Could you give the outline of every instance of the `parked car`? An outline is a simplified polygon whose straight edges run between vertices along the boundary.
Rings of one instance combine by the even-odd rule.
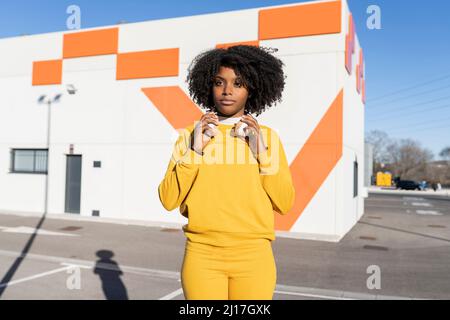
[[[426,191],[428,188],[429,187],[427,182],[426,181],[422,181],[420,182],[419,183],[419,187],[421,191]]]
[[[397,189],[414,190],[421,190],[419,183],[416,182],[411,180],[401,180],[397,182]]]

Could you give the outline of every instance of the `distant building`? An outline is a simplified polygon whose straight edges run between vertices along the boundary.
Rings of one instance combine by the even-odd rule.
[[[364,186],[367,187],[371,186],[373,183],[374,178],[373,167],[374,158],[373,157],[373,145],[369,143],[365,142],[364,146],[365,150],[365,160],[364,181]]]

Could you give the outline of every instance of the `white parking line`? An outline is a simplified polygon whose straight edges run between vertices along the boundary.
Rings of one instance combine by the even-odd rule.
[[[375,202],[397,202],[402,200],[398,197],[392,198],[385,197],[387,198],[368,198],[364,201],[366,202],[370,202],[372,201]]]
[[[183,292],[182,288],[176,290],[175,291],[168,294],[164,296],[157,300],[170,300],[175,297],[183,293]]]
[[[315,288],[307,287],[303,287],[284,285],[277,284],[275,291],[277,293],[285,294],[306,296],[320,298],[338,300],[393,300],[402,300],[421,299],[419,298],[396,296],[390,296],[374,294],[347,291],[330,289]]]
[[[93,268],[95,267],[108,270],[115,271],[121,271],[128,273],[146,276],[168,279],[172,279],[176,280],[180,279],[179,272],[145,268],[122,265],[118,266],[114,264],[104,263],[99,263],[95,261],[76,259],[35,254],[30,253],[26,254],[18,252],[3,250],[0,249],[0,256],[4,256],[14,258],[25,258],[25,257],[29,260],[43,261],[53,263],[63,264],[70,265],[73,269],[73,265],[81,267],[89,268]]]
[[[0,230],[3,232],[7,233],[28,234],[28,235],[35,234],[42,236],[62,236],[75,237],[79,237],[79,235],[66,233],[55,232],[47,230],[41,229],[37,229],[33,227],[19,226],[21,227],[10,227],[0,226]]]
[[[424,198],[416,197],[401,197],[405,200],[416,201],[421,201],[425,200]]]
[[[307,297],[318,298],[334,300],[354,300],[356,299],[349,298],[337,297],[333,296],[319,295],[307,293],[303,293],[284,291],[280,291],[276,290],[275,293],[289,295],[303,296]]]
[[[443,215],[437,211],[431,210],[416,210],[416,213],[422,215]]]
[[[94,267],[90,266],[82,265],[70,263],[61,263],[61,265],[64,265],[71,268],[78,268],[87,269],[91,269]]]
[[[422,206],[427,207],[431,207],[434,205],[429,204],[431,203],[423,202],[412,202],[411,205],[414,206]]]
[[[17,284],[32,280],[43,277],[53,274],[68,270],[74,267],[72,266],[65,266],[67,267],[60,268],[46,272],[38,274],[28,277],[13,281],[7,282],[9,283],[4,283],[0,284],[0,288],[7,287]]]
[[[18,252],[0,250],[0,256],[12,257],[16,258],[19,257],[26,258],[29,260],[44,261],[52,263],[59,263],[66,266],[60,268],[25,278],[13,281],[6,284],[1,284],[0,288],[47,276],[53,274],[71,269],[77,267],[90,269],[94,266],[112,270],[117,270],[117,266],[106,264],[97,264],[93,261],[70,259],[59,257],[34,254],[25,254]],[[329,299],[343,300],[352,299],[414,299],[411,297],[391,297],[354,292],[327,289],[304,287],[293,286],[277,284],[276,286],[275,293]],[[120,265],[120,269],[124,272],[150,277],[169,279],[180,281],[180,272],[155,269],[140,268]],[[182,293],[182,287],[162,297],[158,300],[170,300]]]

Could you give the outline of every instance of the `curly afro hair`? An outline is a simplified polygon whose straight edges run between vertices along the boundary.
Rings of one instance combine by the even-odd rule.
[[[220,67],[225,67],[232,68],[236,74],[242,78],[243,84],[249,93],[244,112],[259,115],[275,103],[281,101],[286,78],[283,71],[284,62],[270,54],[278,49],[245,45],[237,45],[225,49],[221,48],[211,49],[200,54],[193,59],[188,69],[188,75],[186,81],[188,84],[190,94],[193,101],[210,112],[215,110],[212,90],[214,78],[219,72]]]

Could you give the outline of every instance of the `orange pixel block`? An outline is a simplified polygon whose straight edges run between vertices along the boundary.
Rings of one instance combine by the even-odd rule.
[[[173,49],[151,50],[150,51],[134,52],[118,54],[117,59],[117,70],[116,79],[121,80],[143,78],[148,78],[172,76],[178,76],[179,72],[179,48]]]
[[[297,37],[324,34],[341,33],[341,1],[333,1],[331,2],[316,3],[262,10],[259,13],[259,39],[263,40],[292,37]]]
[[[116,54],[118,51],[118,28],[111,29],[106,29],[81,32],[64,34],[63,43],[63,58],[72,58],[101,55],[112,54]]]
[[[61,84],[62,80],[62,60],[49,60],[47,61],[37,61],[33,62],[33,66],[32,83],[33,86],[42,85],[54,85]]]

